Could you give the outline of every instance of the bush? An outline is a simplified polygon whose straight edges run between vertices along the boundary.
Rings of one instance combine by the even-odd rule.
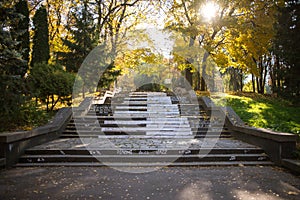
[[[52,111],[59,102],[64,104],[65,103],[69,103],[71,100],[71,96],[73,87],[74,79],[75,79],[74,75],[68,72],[64,71],[62,66],[58,65],[50,65],[45,63],[37,64],[33,67],[29,76],[29,83],[32,96],[46,104],[47,111]]]
[[[21,105],[16,110],[10,114],[8,114],[4,115],[4,114],[0,115],[0,124],[1,122],[0,132],[7,131],[25,130],[29,130],[33,128],[33,127],[37,127],[47,123],[53,116],[56,112],[47,112],[37,107],[35,102],[33,101],[28,101],[26,102],[25,102]]]

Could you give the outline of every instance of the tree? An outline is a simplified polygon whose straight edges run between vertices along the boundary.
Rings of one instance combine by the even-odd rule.
[[[0,2],[0,22],[1,20],[0,27],[0,114],[0,118],[1,124],[6,124],[7,121],[11,121],[13,119],[19,119],[20,107],[24,102],[23,89],[23,80],[21,76],[23,73],[23,69],[19,66],[24,66],[26,62],[22,59],[22,53],[19,48],[19,42],[15,38],[22,34],[23,30],[15,30],[12,28],[16,26],[21,17],[16,11],[14,6],[14,2],[8,1],[4,1]]]
[[[99,87],[105,85],[116,77],[120,72],[114,69],[114,61],[119,50],[121,50],[121,46],[127,42],[124,39],[128,30],[132,28],[136,23],[135,17],[132,15],[139,13],[135,6],[141,0],[114,0],[106,1],[96,0],[94,3],[86,0],[81,0],[76,3],[72,7],[67,18],[68,20],[67,29],[70,34],[65,37],[63,41],[68,50],[65,52],[58,52],[58,60],[64,65],[65,65],[68,71],[77,72],[80,67],[86,58],[94,48],[99,47],[104,45],[105,52],[104,54],[109,56],[112,60],[107,63],[100,61],[106,65],[104,66],[93,66],[100,69],[100,68],[108,66],[101,78],[101,83],[98,84]],[[83,97],[87,88],[90,92],[95,89],[90,87],[95,84],[90,79],[85,77],[80,77],[82,84],[82,91]]]
[[[84,0],[80,4],[73,8],[72,15],[73,22],[66,27],[71,35],[69,35],[63,40],[63,44],[67,46],[68,50],[67,52],[58,52],[59,58],[60,58],[60,62],[66,66],[67,71],[72,72],[77,72],[86,56],[90,53],[96,45],[96,42],[94,37],[95,31],[95,27],[93,23],[93,17],[88,4],[88,1]]]
[[[47,64],[50,57],[49,36],[47,16],[47,11],[45,7],[41,6],[36,12],[33,18],[34,33],[33,40],[32,54],[31,67],[34,67],[35,64],[46,62]]]
[[[29,30],[29,14],[28,5],[26,0],[21,0],[15,5],[15,9],[19,16],[19,18],[17,22],[13,28],[12,35],[15,41],[19,41],[18,42],[17,48],[19,52],[21,52],[23,60],[25,61],[23,66],[15,66],[17,69],[14,70],[19,71],[19,74],[23,77],[27,71],[28,70],[29,60],[30,45]],[[14,33],[18,33],[15,36]]]
[[[171,79],[174,74],[171,74],[172,67],[170,61],[164,58],[163,55],[155,53],[149,48],[138,48],[136,49],[132,49],[124,50],[123,53],[118,56],[116,60],[116,69],[122,70],[122,74],[124,75],[121,79],[117,79],[123,84],[123,90],[129,91],[133,89],[138,88],[142,90],[148,90],[157,91],[162,88],[158,85],[163,85],[166,79]]]
[[[0,3],[1,14],[0,19],[1,20],[0,29],[1,32],[0,37],[1,44],[0,48],[0,75],[20,75],[23,70],[15,66],[23,66],[25,61],[22,57],[22,53],[18,47],[20,42],[15,38],[22,34],[23,30],[14,30],[13,27],[16,27],[21,17],[16,11],[14,7],[13,7],[6,1]]]
[[[238,91],[242,91],[243,89],[243,85],[244,77],[242,72],[241,69],[231,67],[227,67],[229,68],[226,68],[224,73],[222,73],[222,77],[225,82],[225,84],[224,82],[227,91],[233,91],[237,92]]]
[[[118,76],[121,75],[121,70],[116,69],[115,63],[111,63],[111,64],[107,66],[107,67],[102,74],[100,80],[98,84],[98,91],[100,91],[104,88],[109,88],[114,81],[116,81]]]
[[[272,81],[272,91],[289,98],[292,96],[300,96],[300,80],[299,76],[300,72],[300,60],[299,56],[300,50],[300,5],[299,1],[287,1],[286,6],[281,8],[278,17],[278,22],[276,26],[277,33],[273,44],[273,57],[274,63],[270,72],[270,76]]]
[[[136,6],[141,0],[111,0],[107,1],[97,0],[94,2],[90,2],[86,0],[81,0],[73,4],[67,17],[68,23],[66,27],[69,34],[63,40],[64,45],[68,48],[67,52],[58,52],[59,60],[67,67],[68,71],[72,71],[76,72],[80,66],[83,60],[92,49],[98,45],[105,44],[111,48],[110,53],[115,56],[121,43],[124,43],[124,38],[128,29],[132,28],[137,22],[136,18],[141,15],[141,13]],[[132,15],[136,15],[134,19]]]
[[[49,35],[50,57],[50,62],[57,62],[58,58],[57,57],[57,52],[66,52],[67,50],[63,43],[62,38],[71,33],[66,29],[65,25],[68,20],[68,12],[79,2],[72,0],[64,0],[63,4],[61,0],[46,0],[44,4],[48,12],[48,23]]]
[[[117,46],[124,42],[123,40],[129,30],[133,28],[139,22],[139,18],[143,18],[145,9],[139,4],[143,0],[107,0],[109,1],[96,0],[95,12],[96,17],[95,22],[96,20],[96,36],[99,44],[105,42],[111,45],[111,51],[114,55],[118,51]],[[148,0],[148,4],[152,3]]]
[[[271,0],[263,1],[248,1],[250,0],[234,1],[225,0],[213,1],[217,4],[214,7],[216,11],[215,16],[209,20],[199,13],[207,1],[181,0],[175,0],[169,13],[170,17],[165,26],[179,32],[193,40],[193,44],[205,49],[207,53],[203,55],[201,69],[201,90],[205,89],[204,78],[207,74],[206,69],[206,61],[208,56],[212,56],[221,67],[233,67],[241,69],[245,72],[251,72],[259,77],[260,73],[257,67],[260,57],[267,53],[270,46],[274,31],[273,26],[275,19],[275,15],[280,1],[276,2]],[[187,42],[190,47],[191,43]]]

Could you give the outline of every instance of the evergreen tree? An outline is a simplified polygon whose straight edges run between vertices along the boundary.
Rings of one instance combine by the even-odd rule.
[[[21,34],[19,30],[13,30],[12,26],[13,28],[17,23],[20,18],[20,16],[16,13],[15,8],[8,6],[7,2],[6,1],[4,2],[0,2],[0,14],[1,12],[0,19],[1,22],[0,27],[0,74],[3,75],[20,75],[19,71],[16,67],[24,64],[24,61],[21,54],[18,50],[18,44],[20,42],[15,39],[13,39],[13,36],[17,36]]]
[[[15,27],[20,17],[13,6],[12,6],[10,1],[6,0],[0,3],[0,22],[1,20],[0,27],[0,123],[4,126],[10,121],[19,117],[20,107],[24,101],[22,86],[23,80],[20,76],[21,70],[17,66],[24,66],[24,60],[22,59],[22,55],[18,48],[18,40],[13,39],[12,35],[18,36],[16,35],[22,34],[11,27]]]
[[[88,2],[85,0],[81,2],[83,4],[75,7],[72,13],[72,18],[74,23],[67,26],[68,31],[72,34],[72,38],[68,37],[63,40],[64,45],[68,46],[69,52],[58,52],[59,57],[62,64],[66,66],[67,71],[72,72],[77,72],[85,58],[96,45],[96,43],[93,35],[95,34],[95,27],[93,17],[89,9]]]
[[[29,12],[27,0],[21,0],[15,5],[16,12],[20,15],[19,19],[14,28],[14,32],[19,33],[21,33],[15,36],[15,40],[19,42],[17,46],[18,51],[21,52],[23,60],[25,60],[25,62],[23,66],[15,66],[19,68],[20,74],[23,77],[28,69],[29,57],[30,48],[29,23]]]
[[[274,43],[274,52],[276,56],[275,62],[275,66],[273,70],[271,75],[273,79],[273,83],[276,87],[273,90],[289,97],[291,95],[296,96],[294,95],[300,96],[300,56],[299,58],[300,50],[300,1],[288,1],[285,7],[281,8],[281,12],[278,19],[277,28],[277,34]],[[283,82],[283,84],[280,83]]]
[[[44,63],[42,62],[48,63],[48,61],[50,57],[49,36],[48,25],[47,16],[47,12],[46,8],[42,5],[36,12],[33,18],[34,32],[33,43],[32,54],[31,67],[38,63]]]

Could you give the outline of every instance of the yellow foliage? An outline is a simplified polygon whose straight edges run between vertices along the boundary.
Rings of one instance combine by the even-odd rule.
[[[217,64],[225,67],[229,66],[242,68],[246,71],[256,73],[256,65],[255,61],[268,52],[274,33],[273,25],[275,23],[278,6],[284,5],[284,1],[280,0],[279,1],[267,0],[263,1],[259,0],[249,1],[251,0],[237,0],[233,1],[229,0],[215,1],[220,7],[218,15],[209,23],[204,20],[199,13],[199,8],[207,1],[195,1],[191,0],[179,1],[174,1],[174,4],[169,13],[170,21],[167,21],[168,28],[181,32],[189,36],[197,36],[199,43],[194,46],[203,48],[211,54]],[[188,50],[185,54],[193,56]]]

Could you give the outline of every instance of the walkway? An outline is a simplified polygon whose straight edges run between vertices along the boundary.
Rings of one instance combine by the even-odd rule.
[[[270,167],[225,167],[165,168],[149,173],[136,174],[116,171],[110,168],[76,167],[52,167],[50,168],[18,168],[0,172],[0,199],[7,200],[20,199],[24,200],[41,199],[49,199],[66,200],[64,199],[80,200],[89,199],[120,200],[124,199],[143,200],[151,199],[158,200],[217,200],[222,199],[226,200],[237,199],[248,200],[252,199],[267,200],[295,200],[300,199],[300,179],[278,168]]]

